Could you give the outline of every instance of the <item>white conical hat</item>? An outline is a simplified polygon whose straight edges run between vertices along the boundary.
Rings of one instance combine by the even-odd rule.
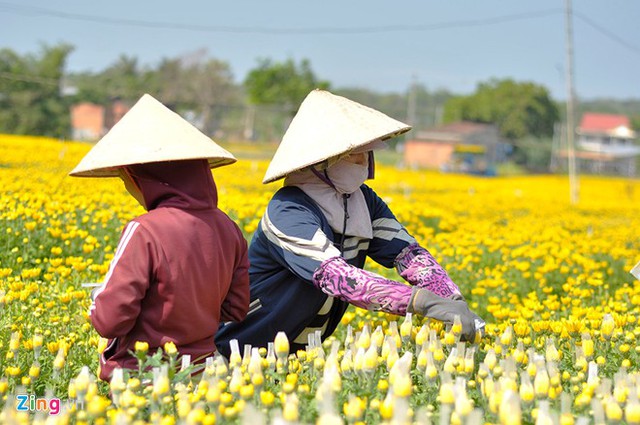
[[[236,162],[235,156],[221,147],[180,116],[146,93],[122,118],[85,156],[69,175],[81,177],[118,177],[118,167],[135,164],[193,159],[208,159],[211,168],[227,165]]]
[[[340,96],[316,88],[305,98],[285,134],[264,176],[263,183],[273,182],[293,172],[341,154],[370,145],[372,149],[378,146],[383,141],[407,132],[411,127],[380,112]]]

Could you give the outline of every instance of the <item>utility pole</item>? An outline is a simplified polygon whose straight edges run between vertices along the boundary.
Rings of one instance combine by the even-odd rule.
[[[572,17],[572,9],[571,0],[565,0],[566,12],[566,41],[567,97],[566,109],[567,139],[567,149],[570,195],[570,202],[575,205],[579,199],[579,184],[576,167],[575,143],[574,138],[575,134],[574,111],[574,102],[573,71],[573,40]]]

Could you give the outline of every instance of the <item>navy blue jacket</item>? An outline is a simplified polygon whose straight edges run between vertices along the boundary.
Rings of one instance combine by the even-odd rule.
[[[324,215],[313,200],[300,189],[292,186],[283,187],[274,194],[253,237],[249,248],[250,274],[250,311],[243,322],[222,324],[216,336],[216,344],[220,352],[228,357],[230,353],[229,340],[237,339],[241,347],[248,343],[255,347],[266,347],[268,342],[272,342],[278,331],[284,331],[289,339],[292,353],[306,347],[308,335],[320,330],[323,340],[334,332],[349,304],[344,301],[329,296],[313,285],[312,276],[324,260],[341,255],[349,264],[362,269],[367,256],[388,269],[394,266],[394,260],[403,249],[415,241],[397,220],[384,201],[368,186],[362,184],[361,189],[365,197],[373,226],[373,239],[346,236],[342,254],[338,248],[342,235],[333,231]]]

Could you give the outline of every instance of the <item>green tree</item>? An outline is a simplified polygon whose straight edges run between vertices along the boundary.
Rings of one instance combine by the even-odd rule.
[[[316,88],[329,89],[329,83],[318,79],[313,72],[309,61],[305,59],[298,64],[290,59],[284,62],[275,62],[269,59],[260,59],[257,67],[249,72],[244,82],[245,87],[250,103],[257,105],[280,105],[292,115],[296,112],[298,107],[309,92]]]
[[[162,60],[155,76],[157,97],[166,104],[171,106],[177,111],[185,113],[189,112],[195,115],[198,127],[207,134],[212,135],[221,128],[223,119],[231,110],[239,105],[241,96],[240,89],[233,83],[233,75],[228,63],[208,57],[205,50],[201,50],[180,58]]]
[[[117,98],[132,104],[145,93],[149,93],[174,110],[186,116],[206,134],[212,135],[221,127],[223,118],[232,106],[240,103],[240,89],[234,84],[232,73],[227,63],[208,57],[206,50],[200,50],[175,58],[164,58],[156,68],[141,66],[135,57],[121,56],[115,63],[99,73],[82,73],[73,75],[73,82],[77,90],[76,102],[87,101],[108,106],[113,99]]]
[[[496,124],[502,136],[510,140],[517,140],[527,136],[538,137],[550,137],[553,133],[553,127],[560,115],[557,107],[550,97],[548,91],[545,87],[529,82],[519,83],[510,79],[500,80],[493,79],[486,83],[479,84],[475,93],[469,96],[457,97],[451,99],[445,104],[444,117],[445,122],[461,120]]]
[[[142,67],[138,62],[137,58],[121,55],[116,62],[104,70],[98,73],[86,72],[74,74],[69,78],[77,92],[74,98],[75,103],[85,101],[107,106],[115,98],[130,102],[134,102],[144,94],[156,90],[158,84],[154,70]]]
[[[63,44],[55,46],[48,46],[44,45],[38,55],[29,54],[22,56],[9,49],[0,49],[0,132],[19,134],[42,135],[53,137],[66,137],[69,132],[69,116],[68,101],[63,96],[61,90],[65,64],[68,56],[73,49],[70,45]]]

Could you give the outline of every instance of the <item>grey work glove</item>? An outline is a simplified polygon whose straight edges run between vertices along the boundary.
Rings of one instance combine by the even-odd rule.
[[[412,293],[407,312],[415,313],[441,321],[451,326],[454,322],[455,315],[459,316],[462,324],[461,341],[474,342],[476,337],[476,331],[484,335],[485,324],[484,320],[470,310],[467,304],[462,297],[443,298],[426,289],[414,287]]]

